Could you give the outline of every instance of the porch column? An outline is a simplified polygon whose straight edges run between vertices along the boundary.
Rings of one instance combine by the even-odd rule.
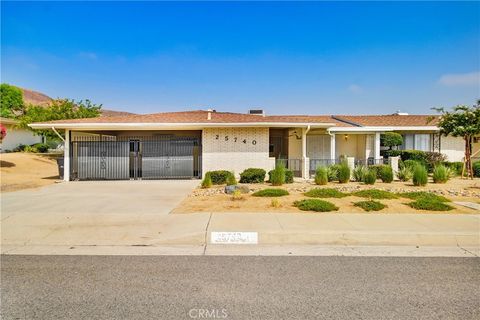
[[[307,179],[309,178],[309,160],[307,157],[307,132],[305,128],[302,128],[302,174],[302,178]]]
[[[381,133],[377,132],[375,134],[375,145],[374,149],[375,153],[375,160],[379,159],[381,158],[380,153],[380,134]]]
[[[336,138],[335,134],[330,134],[330,158],[331,160],[335,160],[336,158]]]
[[[65,131],[64,150],[64,181],[69,181],[70,179],[70,130],[66,129]]]

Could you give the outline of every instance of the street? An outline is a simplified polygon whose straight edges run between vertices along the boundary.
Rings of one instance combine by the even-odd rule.
[[[383,257],[302,257],[182,256],[31,256],[1,255],[1,293],[2,319],[252,319],[473,319],[480,319],[480,262],[478,258],[405,258]]]

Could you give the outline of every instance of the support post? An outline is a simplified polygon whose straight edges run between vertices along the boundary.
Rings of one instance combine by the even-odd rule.
[[[397,175],[399,168],[399,161],[400,157],[398,156],[394,157],[389,157],[389,162],[392,169],[392,171],[394,175],[394,180],[398,180]]]
[[[335,160],[336,158],[336,149],[335,151],[336,146],[336,142],[335,140],[336,138],[335,134],[330,134],[330,158],[331,160]]]
[[[375,155],[375,160],[377,160],[381,158],[380,153],[380,134],[381,133],[377,132],[375,134],[375,145],[374,149]]]
[[[303,128],[302,129],[302,174],[302,178],[307,179],[309,178],[309,162],[307,156],[307,129]]]
[[[70,181],[70,130],[66,129],[65,131],[64,150],[64,181]]]

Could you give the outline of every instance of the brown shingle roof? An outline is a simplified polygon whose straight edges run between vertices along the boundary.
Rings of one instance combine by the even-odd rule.
[[[361,115],[357,116],[349,115],[342,115],[334,116],[334,118],[339,120],[344,121],[353,125],[362,126],[396,126],[400,127],[405,126],[435,126],[438,122],[439,116],[429,115],[400,115],[394,114],[392,115]],[[433,119],[430,121],[428,120]]]

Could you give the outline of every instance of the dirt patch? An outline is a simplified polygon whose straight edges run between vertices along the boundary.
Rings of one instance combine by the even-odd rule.
[[[232,200],[232,196],[223,193],[223,186],[216,186],[210,189],[196,189],[171,213],[220,212],[243,212],[247,213],[268,212],[302,212],[297,208],[293,206],[294,201],[308,198],[303,193],[317,186],[310,182],[297,183],[282,186],[289,191],[290,195],[276,198],[280,202],[280,207],[274,207],[271,202],[274,198],[262,197],[255,197],[250,194],[244,195],[242,200]],[[345,192],[349,192],[375,188],[394,192],[425,191],[443,195],[453,201],[463,201],[478,202],[480,197],[478,190],[473,191],[471,187],[479,184],[479,179],[471,180],[453,179],[446,184],[436,185],[431,184],[424,187],[415,187],[407,183],[397,182],[389,184],[378,183],[373,186],[368,186],[358,183],[339,184],[331,183],[323,187],[335,188]],[[341,209],[337,213],[354,213],[377,214],[400,213],[438,213],[415,210],[406,204],[414,200],[402,198],[387,200],[377,200],[388,206],[379,212],[366,212],[362,209],[353,205],[353,203],[367,199],[354,196],[349,196],[344,198],[332,198],[322,199],[332,202]],[[456,204],[450,203],[456,209],[443,213],[460,214],[471,213],[476,214],[480,212]],[[272,188],[267,184],[248,185],[252,192],[265,188]]]
[[[1,188],[1,192],[8,192],[26,189],[35,188],[55,183],[59,179],[57,165],[54,156],[50,155],[45,155],[25,153],[2,153],[0,156]]]

